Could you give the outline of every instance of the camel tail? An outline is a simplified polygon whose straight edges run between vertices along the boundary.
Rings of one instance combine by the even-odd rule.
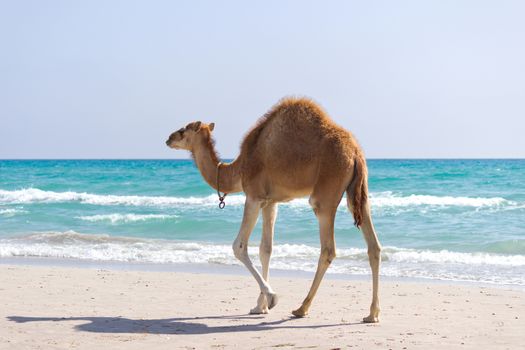
[[[363,215],[364,205],[367,205],[368,196],[367,175],[367,168],[365,159],[360,155],[354,159],[354,173],[351,181],[346,190],[347,196],[347,204],[349,209],[352,213],[354,218],[354,225],[359,228],[363,221]]]

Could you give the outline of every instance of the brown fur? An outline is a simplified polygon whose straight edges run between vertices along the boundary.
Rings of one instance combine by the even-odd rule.
[[[219,186],[225,193],[245,191],[246,202],[240,231],[233,245],[235,256],[243,262],[262,288],[254,313],[267,313],[278,301],[268,282],[268,269],[273,238],[273,227],[277,213],[277,203],[308,195],[310,203],[319,222],[321,246],[321,254],[317,271],[311,288],[301,307],[292,313],[299,317],[306,315],[326,270],[335,256],[334,221],[338,206],[346,190],[349,210],[353,213],[355,223],[362,231],[366,240],[373,278],[373,298],[369,316],[365,318],[364,322],[377,322],[379,313],[378,278],[381,248],[372,223],[368,201],[367,170],[365,158],[361,149],[352,134],[333,122],[320,106],[307,98],[285,98],[270,109],[247,134],[243,140],[239,156],[231,164],[225,164],[218,170],[219,159],[211,135],[214,125],[195,122],[172,134],[166,143],[170,147],[189,150],[205,180],[215,189]],[[248,240],[261,209],[263,214],[263,233],[260,250],[262,274],[254,267],[247,253]]]
[[[360,228],[363,218],[363,213],[362,209],[368,200],[367,171],[365,160],[361,157],[355,158],[354,169],[354,176],[346,191],[347,195],[348,208],[352,211],[354,218],[354,225]]]
[[[313,142],[337,153],[328,156],[331,165],[345,170],[349,173],[354,173],[353,179],[348,188],[347,195],[350,195],[349,208],[353,213],[355,225],[359,227],[362,221],[362,205],[367,201],[367,188],[366,183],[367,171],[366,162],[361,150],[352,135],[347,131],[335,124],[321,107],[308,98],[285,98],[271,108],[246,135],[241,145],[241,154],[238,159],[247,159],[243,163],[243,173],[255,176],[267,165],[259,155],[261,151],[259,142],[265,143],[260,138],[266,128],[277,119],[284,120],[280,123],[292,130],[290,139],[298,139],[303,142],[297,142],[297,147],[282,147],[279,152],[279,157],[284,159],[290,173],[299,172],[302,165],[296,160],[309,161],[318,156],[318,150],[312,150],[308,153],[301,151],[307,143]],[[300,169],[289,169],[295,165]],[[325,139],[324,145],[319,144]],[[302,125],[308,124],[308,128]]]
[[[208,127],[209,126],[201,126],[201,128],[200,132],[204,134],[204,137],[200,140],[203,144],[203,148],[207,149],[213,162],[218,163],[220,158],[219,154],[218,153],[215,148],[215,141],[213,137],[211,137],[211,132]],[[195,160],[195,154],[192,152],[191,154],[193,159]]]

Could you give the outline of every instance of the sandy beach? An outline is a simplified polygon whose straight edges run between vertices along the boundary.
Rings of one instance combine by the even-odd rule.
[[[525,296],[524,291],[484,287],[411,282],[383,282],[381,286],[382,313],[380,324],[362,324],[361,320],[369,308],[370,288],[368,281],[324,280],[308,317],[301,319],[292,318],[290,311],[299,305],[311,281],[305,278],[276,277],[272,279],[273,288],[280,294],[280,303],[267,315],[247,315],[248,310],[254,306],[258,292],[256,284],[249,275],[226,275],[199,273],[125,271],[67,267],[0,265],[2,283],[0,287],[0,349],[234,349],[334,349],[338,348],[417,349],[517,349],[523,347]]]

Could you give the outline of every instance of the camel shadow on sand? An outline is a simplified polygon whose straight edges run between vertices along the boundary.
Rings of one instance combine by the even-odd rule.
[[[249,323],[232,325],[210,326],[204,323],[199,323],[198,320],[222,320],[222,323],[231,322],[236,322],[244,320],[265,319],[261,316],[236,315],[234,316],[214,316],[187,318],[145,319],[133,319],[121,317],[38,317],[10,316],[6,319],[17,323],[40,322],[86,321],[86,323],[76,325],[74,328],[79,331],[101,333],[116,333],[169,334],[192,335],[237,332],[250,332],[277,329],[316,329],[361,324],[355,323],[324,324],[316,325],[304,325],[292,324],[299,319],[292,317],[270,322],[262,322],[254,324]]]

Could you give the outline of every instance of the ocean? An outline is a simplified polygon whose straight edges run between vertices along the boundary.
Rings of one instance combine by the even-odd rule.
[[[178,264],[193,264],[204,267],[214,265],[239,265],[231,250],[231,245],[237,234],[241,220],[244,198],[242,194],[227,195],[225,210],[219,209],[217,195],[204,181],[191,160],[0,160],[0,260],[30,257],[68,261],[90,261],[173,265]],[[525,160],[373,160],[368,161],[370,199],[374,223],[383,247],[381,275],[396,278],[413,278],[520,286],[525,286]],[[306,198],[280,204],[270,269],[313,272],[316,267],[319,254],[319,238],[317,222]],[[337,257],[328,270],[329,274],[365,276],[370,274],[365,243],[359,230],[353,226],[353,219],[343,198],[336,219]],[[261,224],[259,220],[250,240],[249,252],[257,267]]]

